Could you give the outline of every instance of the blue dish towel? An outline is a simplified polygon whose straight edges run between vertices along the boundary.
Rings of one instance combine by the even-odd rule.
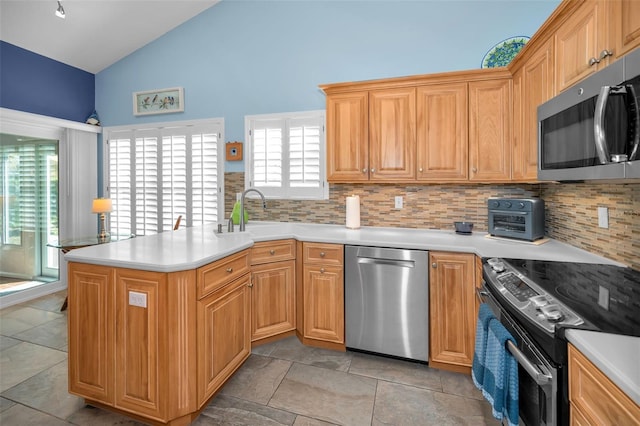
[[[511,335],[497,319],[491,319],[489,323],[485,359],[485,370],[481,389],[486,399],[491,403],[494,417],[499,420],[506,418],[510,426],[517,426],[519,422],[518,395],[518,366],[517,361],[506,347],[507,341],[511,341],[515,344],[515,340]]]
[[[485,359],[489,322],[492,319],[496,319],[490,308],[486,303],[482,303],[479,308],[475,340],[474,355],[472,365],[472,378],[475,385],[481,390],[484,377],[485,367]]]

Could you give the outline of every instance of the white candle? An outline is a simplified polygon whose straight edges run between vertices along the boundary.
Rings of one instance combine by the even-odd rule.
[[[360,200],[358,195],[354,195],[346,197],[346,227],[350,229],[356,229],[360,228]]]

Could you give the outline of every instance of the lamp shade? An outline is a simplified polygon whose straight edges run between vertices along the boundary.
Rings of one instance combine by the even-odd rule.
[[[92,209],[92,213],[108,213],[112,211],[112,200],[108,198],[97,198],[93,200]]]

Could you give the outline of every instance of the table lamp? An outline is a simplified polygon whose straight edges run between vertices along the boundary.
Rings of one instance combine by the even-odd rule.
[[[99,242],[106,242],[110,235],[106,232],[105,221],[106,217],[106,213],[112,212],[112,200],[108,198],[97,198],[93,200],[92,209],[92,213],[96,213],[99,214],[100,220],[100,228],[99,233],[97,237]]]

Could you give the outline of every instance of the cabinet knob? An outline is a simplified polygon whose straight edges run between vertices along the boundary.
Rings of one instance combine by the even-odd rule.
[[[326,253],[324,252],[320,252],[320,257],[325,257],[326,255]]]
[[[229,273],[233,272],[233,268],[229,267],[231,268],[227,268],[226,271],[228,273]]]
[[[475,167],[473,167],[472,170],[473,173],[476,173],[477,172],[477,168]]]
[[[253,287],[253,283],[251,282],[250,282],[246,285],[251,288]]]
[[[325,272],[325,268],[321,268],[320,271],[320,273],[324,273]]]
[[[601,61],[594,57],[593,57],[589,59],[588,64],[590,67],[595,65],[599,63]]]
[[[363,168],[362,171],[363,173],[367,173],[368,169],[367,168]]]
[[[437,268],[437,263],[435,262],[433,262],[431,266],[433,267],[431,268]]]
[[[275,254],[275,250],[271,249],[269,253],[271,254],[269,255],[274,255]]]
[[[423,168],[421,166],[419,169],[420,174],[421,173],[423,172]]]
[[[613,51],[611,50],[605,49],[600,53],[599,57],[599,61],[603,60],[604,59],[609,56],[611,56],[613,55]]]
[[[376,169],[375,171],[375,168],[371,168],[371,173],[375,173]]]

